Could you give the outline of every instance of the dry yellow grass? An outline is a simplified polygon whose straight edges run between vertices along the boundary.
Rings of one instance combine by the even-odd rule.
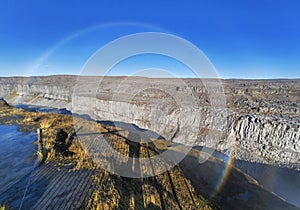
[[[2,204],[0,204],[0,210],[10,210],[11,209],[8,205]]]
[[[93,163],[77,138],[74,139],[73,143],[69,149],[74,155],[69,157],[65,157],[55,154],[53,146],[58,129],[64,129],[70,136],[79,128],[75,128],[74,123],[77,125],[82,125],[89,128],[89,131],[104,133],[111,131],[117,131],[114,133],[106,134],[106,141],[109,141],[113,148],[120,153],[124,155],[128,155],[130,146],[126,140],[127,133],[117,128],[110,126],[104,126],[95,122],[88,121],[70,116],[57,114],[28,112],[20,109],[5,107],[0,108],[0,124],[18,124],[20,129],[26,131],[34,131],[38,128],[43,128],[43,140],[46,154],[37,153],[38,157],[46,162],[54,162],[60,165],[73,164],[74,166],[72,170],[80,170],[84,168],[97,171],[94,176],[93,180],[95,188],[89,201],[87,208],[92,209],[159,209],[163,208],[170,209],[212,209],[207,201],[202,196],[195,193],[195,190],[188,179],[184,177],[182,171],[177,167],[167,172],[150,178],[132,179],[122,177],[108,173]],[[170,144],[162,140],[154,140],[151,146],[145,142],[140,145],[139,156],[145,158],[155,156],[158,151],[166,150]],[[1,209],[7,209],[4,205]],[[162,165],[154,167],[165,167]],[[103,154],[104,157],[110,154]]]
[[[70,148],[70,151],[74,152],[74,156],[68,157],[56,156],[53,147],[55,140],[56,135],[59,129],[63,129],[67,132],[69,136],[75,132],[73,124],[73,117],[66,115],[49,113],[37,112],[28,112],[21,109],[13,108],[14,107],[1,106],[0,111],[0,124],[18,124],[20,131],[30,132],[34,131],[35,132],[38,128],[42,128],[43,136],[44,154],[37,150],[37,156],[39,160],[43,160],[47,162],[54,161],[59,164],[70,163],[70,162],[76,164],[75,169],[78,169],[91,167],[91,161],[87,156],[76,138],[74,139],[73,143]]]
[[[208,201],[196,193],[194,188],[188,179],[183,174],[183,173],[179,167],[176,167],[171,170],[162,174],[147,178],[134,179],[126,178],[111,174],[100,169],[98,171],[94,176],[94,181],[96,187],[89,202],[88,207],[90,209],[173,209],[212,209]],[[149,145],[146,143],[141,144],[139,156],[145,158],[155,156],[157,151],[167,149],[170,144],[160,140],[155,140],[154,145]],[[124,136],[113,133],[106,140],[111,142],[111,144],[115,150],[122,154],[128,155],[129,150]],[[160,149],[156,148],[153,150],[158,145]],[[164,167],[163,165],[156,167]]]

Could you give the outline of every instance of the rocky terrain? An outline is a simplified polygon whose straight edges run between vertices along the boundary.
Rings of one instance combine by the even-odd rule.
[[[203,146],[215,149],[224,153],[233,155],[236,159],[285,167],[300,169],[300,80],[240,80],[192,79],[152,79],[140,77],[104,77],[48,76],[50,77],[32,77],[26,78],[22,77],[0,78],[0,97],[4,98],[11,104],[21,104],[65,108],[75,113],[88,115],[97,120],[103,120],[120,121],[135,124],[142,128],[153,130],[161,135],[167,140],[193,146]]]
[[[0,150],[0,154],[7,153],[5,161],[1,161],[2,165],[13,164],[4,170],[19,169],[17,174],[12,172],[6,178],[0,180],[0,209],[198,209],[259,209],[288,210],[299,209],[273,193],[266,190],[259,185],[257,181],[241,171],[204,152],[192,149],[188,153],[180,163],[171,169],[160,174],[152,173],[157,169],[167,167],[170,162],[164,160],[157,162],[154,158],[168,152],[175,160],[187,147],[181,144],[168,142],[163,139],[153,137],[151,141],[145,142],[143,130],[136,127],[132,128],[131,124],[122,123],[115,127],[111,121],[98,122],[66,115],[41,112],[30,112],[9,106],[4,100],[0,100],[0,123],[6,130],[12,126],[19,131],[32,131],[42,127],[43,131],[44,158],[34,164],[29,170],[24,172],[24,165],[11,161],[12,153],[20,155],[19,147],[8,147],[7,151]],[[57,137],[56,132],[62,129],[67,133],[68,140],[67,144],[71,143],[69,149],[73,156],[70,156],[56,150]],[[139,178],[126,177],[104,170],[102,164],[112,168],[120,168],[140,174]],[[88,133],[75,131],[73,125],[75,119],[84,128],[92,128],[93,132]],[[123,155],[121,159],[114,159],[110,148]],[[23,141],[22,150],[26,145],[31,147],[34,145]],[[3,138],[1,140],[10,144],[12,139]],[[144,165],[144,158],[150,160],[150,165]],[[199,159],[206,159],[205,163],[199,163]],[[106,147],[107,143],[111,147]],[[148,177],[149,173],[153,175]]]

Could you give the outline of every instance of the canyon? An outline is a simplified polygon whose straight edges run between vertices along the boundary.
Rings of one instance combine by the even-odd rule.
[[[191,146],[197,146],[210,149],[209,151],[218,151],[226,155],[230,155],[238,160],[300,170],[300,79],[252,80],[221,79],[169,78],[121,77],[98,77],[86,76],[59,75],[55,76],[35,77],[0,77],[0,97],[4,98],[11,105],[25,105],[29,107],[51,107],[90,117],[96,120],[102,120],[117,121],[135,124],[141,128],[152,130],[169,141],[176,142]]]

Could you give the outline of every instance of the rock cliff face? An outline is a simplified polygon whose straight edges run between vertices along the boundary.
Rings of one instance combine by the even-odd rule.
[[[300,169],[300,80],[219,80],[205,79],[201,80],[193,79],[151,79],[139,77],[82,77],[78,78],[74,76],[24,77],[0,78],[0,96],[6,99],[9,103],[14,104],[20,103],[29,105],[46,106],[58,108],[66,108],[76,113],[89,115],[93,118],[99,120],[106,120],[121,121],[135,124],[142,128],[153,130],[171,141],[183,143],[189,145],[198,145],[210,147],[226,153],[230,152],[238,159]]]
[[[238,147],[236,156],[243,160],[254,161],[275,165],[287,166],[300,169],[300,81],[298,80],[274,80],[230,81],[226,80],[225,83],[226,94],[229,100],[229,104],[233,112],[234,118],[231,131],[235,134],[236,140],[238,143]]]

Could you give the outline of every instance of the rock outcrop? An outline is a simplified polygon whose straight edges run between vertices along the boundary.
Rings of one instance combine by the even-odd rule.
[[[0,97],[5,98],[11,105],[20,103],[29,105],[46,106],[58,108],[66,108],[74,113],[87,114],[96,120],[104,120],[121,121],[135,124],[140,127],[152,130],[164,136],[167,140],[192,145],[207,146],[232,155],[238,159],[300,169],[300,80],[245,80],[187,79],[152,79],[140,77],[89,77],[63,76],[51,76],[47,77],[32,77],[26,78],[20,77],[0,78]]]

